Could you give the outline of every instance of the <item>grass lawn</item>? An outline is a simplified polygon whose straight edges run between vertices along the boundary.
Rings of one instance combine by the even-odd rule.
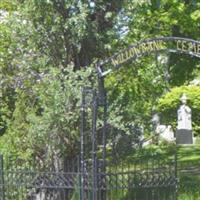
[[[182,146],[178,146],[177,150],[178,154],[178,159],[179,165],[184,166],[198,166],[200,169],[200,145],[186,145]]]
[[[177,148],[178,158],[178,170],[179,168],[178,175],[180,180],[179,195],[179,200],[200,200],[200,145],[190,145],[186,146],[180,146]]]

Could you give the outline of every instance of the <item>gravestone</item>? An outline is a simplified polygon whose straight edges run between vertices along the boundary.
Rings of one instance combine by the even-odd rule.
[[[192,118],[191,109],[186,105],[187,103],[187,98],[186,94],[183,94],[180,99],[182,103],[182,104],[179,108],[177,112],[178,118],[178,124],[176,134],[176,138],[177,144],[193,144],[192,126]]]

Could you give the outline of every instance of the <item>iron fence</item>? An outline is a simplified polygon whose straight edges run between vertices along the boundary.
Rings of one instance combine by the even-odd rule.
[[[175,159],[171,158],[166,158],[166,154],[162,156],[154,155],[153,156],[132,158],[127,159],[127,161],[119,161],[111,159],[106,161],[106,166],[105,171],[102,170],[103,164],[102,160],[96,160],[97,168],[95,174],[93,173],[92,160],[85,160],[84,165],[84,172],[81,172],[76,163],[80,162],[79,157],[73,162],[69,163],[73,172],[43,172],[31,169],[25,167],[15,168],[13,163],[9,170],[9,164],[7,163],[5,167],[1,164],[0,175],[0,199],[3,200],[87,200],[145,200],[175,200],[177,193],[177,183]],[[1,163],[3,163],[3,158],[1,155]],[[94,184],[94,176],[95,176],[96,184]]]

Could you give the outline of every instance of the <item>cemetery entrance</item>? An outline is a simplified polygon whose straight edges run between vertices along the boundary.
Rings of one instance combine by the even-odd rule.
[[[176,200],[178,187],[177,168],[176,145],[162,151],[152,151],[141,154],[135,150],[142,149],[143,141],[140,136],[141,131],[139,126],[134,126],[130,128],[134,131],[129,135],[125,132],[114,129],[108,122],[108,104],[104,80],[108,74],[115,70],[119,69],[125,63],[151,53],[167,51],[169,53],[182,53],[197,57],[200,57],[200,42],[188,39],[171,37],[164,37],[152,39],[142,41],[129,47],[125,50],[97,64],[97,68],[98,88],[83,88],[82,93],[81,115],[80,136],[80,154],[68,161],[65,165],[63,171],[54,171],[42,172],[38,170],[28,168],[24,165],[20,165],[20,160],[14,163],[19,163],[19,167],[12,165],[13,158],[4,160],[2,155],[0,161],[0,199],[3,200]]]
[[[112,128],[108,121],[108,105],[106,93],[107,93],[104,83],[105,77],[113,71],[116,71],[126,63],[132,60],[136,60],[141,57],[154,53],[168,53],[187,54],[193,57],[200,58],[200,42],[189,39],[173,37],[161,37],[163,38],[148,39],[135,44],[105,60],[98,63],[96,67],[98,79],[98,89],[87,88],[83,89],[82,115],[81,138],[81,174],[83,175],[81,181],[83,187],[87,181],[84,177],[84,172],[90,172],[91,176],[91,192],[86,188],[82,187],[81,195],[81,199],[102,199],[153,200],[163,200],[178,199],[177,159],[176,150],[176,145],[162,152],[149,152],[146,154],[134,154],[134,150],[141,148],[143,142],[140,137],[140,127],[131,127],[133,130],[132,135],[127,135],[123,132],[119,133],[118,130]]]

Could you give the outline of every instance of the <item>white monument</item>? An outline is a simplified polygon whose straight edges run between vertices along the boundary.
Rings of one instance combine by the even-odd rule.
[[[182,103],[182,104],[178,110],[177,115],[178,113],[178,124],[177,129],[180,130],[178,129],[192,130],[192,124],[191,113],[191,109],[186,105],[187,101],[187,97],[186,94],[183,94],[180,99]]]
[[[177,112],[178,118],[178,124],[176,134],[177,144],[193,144],[192,127],[192,116],[191,109],[186,105],[187,103],[187,98],[186,94],[183,94],[180,99],[180,100],[182,103],[182,104],[179,108]]]
[[[157,128],[156,132],[161,136],[159,137],[170,142],[174,141],[175,140],[174,135],[174,131],[173,133],[172,126],[170,125],[159,125]]]
[[[153,124],[155,128],[154,129],[155,132],[160,138],[168,141],[171,142],[175,140],[174,135],[174,131],[173,133],[172,126],[170,125],[164,125],[160,124],[160,118],[158,114],[154,114],[152,120]]]

